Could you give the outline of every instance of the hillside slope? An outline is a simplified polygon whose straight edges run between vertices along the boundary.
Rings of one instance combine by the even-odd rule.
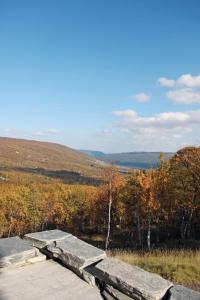
[[[22,169],[26,168],[52,170],[67,171],[76,172],[82,175],[87,176],[98,176],[100,172],[101,166],[99,162],[96,159],[78,151],[62,145],[47,142],[43,142],[31,140],[26,140],[0,137],[0,165],[1,169],[6,167]]]
[[[83,153],[88,154],[92,156],[102,160],[108,163],[114,161],[116,165],[121,166],[123,166],[133,168],[138,168],[143,169],[154,168],[158,167],[160,160],[160,152],[137,152],[117,153],[105,154],[105,153],[97,151],[85,150],[81,150]],[[170,157],[174,155],[175,154],[171,152],[168,152],[164,153],[164,159],[169,159]]]

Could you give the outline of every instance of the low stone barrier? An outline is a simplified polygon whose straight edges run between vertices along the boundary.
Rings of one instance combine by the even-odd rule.
[[[74,269],[76,269],[80,270],[94,263],[98,262],[106,257],[106,256],[105,252],[79,239],[73,236],[63,240],[55,242],[53,246],[51,244],[47,246],[47,250],[53,254],[53,256],[59,258],[62,262],[64,264]]]
[[[35,233],[27,234],[23,237],[30,245],[35,246],[49,254],[53,257],[59,259],[65,265],[78,272],[85,267],[101,260],[106,257],[105,251],[103,251],[87,243],[68,233],[64,232],[60,230],[51,230],[49,231],[39,232]]]
[[[99,288],[103,299],[110,300],[128,300],[132,299],[139,300],[200,300],[200,293],[194,291],[179,285],[174,285],[169,281],[164,279],[160,276],[146,271],[136,266],[132,266],[114,258],[107,257],[105,252],[83,241],[68,233],[58,230],[50,230],[41,232],[26,234],[23,240],[18,237],[0,239],[0,267],[5,267],[14,264],[14,265],[27,262],[35,262],[40,261],[39,250],[53,258],[59,259],[64,265],[72,270],[88,283]],[[41,257],[46,257],[41,254]]]
[[[88,268],[88,272],[90,272],[97,278],[106,285],[112,286],[116,289],[122,292],[130,297],[134,297],[134,299],[155,300],[161,299],[165,296],[167,292],[173,285],[172,283],[164,279],[160,276],[156,274],[150,273],[136,266],[132,266],[117,259],[109,257],[92,267]]]
[[[41,254],[37,249],[27,244],[25,241],[18,237],[11,237],[9,238],[4,238],[0,239],[0,268],[3,268],[18,265],[22,265],[28,263],[32,263],[37,261],[41,261],[47,258]]]
[[[169,300],[200,300],[200,293],[194,291],[190,289],[180,285],[175,285],[177,286],[172,287],[169,292],[170,295]]]
[[[60,230],[54,229],[56,230],[51,230],[38,232],[26,234],[23,239],[29,243],[30,245],[38,248],[41,249],[45,248],[46,246],[55,242],[60,241],[69,237],[73,235]]]

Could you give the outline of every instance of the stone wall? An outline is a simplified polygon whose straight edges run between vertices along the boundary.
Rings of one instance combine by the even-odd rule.
[[[200,293],[194,291],[179,285],[174,286],[171,282],[164,279],[160,276],[146,271],[136,266],[132,266],[114,258],[107,257],[105,252],[79,239],[72,235],[59,230],[50,230],[41,232],[26,234],[22,240],[18,237],[4,239],[0,239],[0,267],[8,267],[12,265],[29,263],[32,258],[32,263],[37,260],[47,256],[51,258],[55,259],[74,272],[81,278],[90,284],[99,288],[103,299],[115,299],[124,300],[128,299],[143,300],[200,300]]]

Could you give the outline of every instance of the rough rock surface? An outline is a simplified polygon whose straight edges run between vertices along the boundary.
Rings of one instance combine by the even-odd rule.
[[[35,248],[33,247],[32,247],[20,238],[18,237],[12,237],[8,238],[4,238],[0,239],[0,267],[7,267],[9,266],[18,264],[18,265],[26,263],[27,260],[33,258],[37,256],[37,252]]]
[[[170,289],[170,300],[200,300],[200,293],[180,285],[176,285]]]
[[[79,239],[73,236],[70,237],[61,241],[58,241],[53,244],[51,244],[47,246],[47,250],[53,255],[53,257],[59,258],[62,262],[62,263],[71,268],[74,270],[79,270],[83,268],[101,260],[106,257],[106,256],[105,252]]]
[[[60,230],[55,229],[57,230],[51,230],[33,233],[26,234],[24,237],[24,241],[25,240],[31,245],[40,249],[41,249],[52,243],[56,241],[60,241],[73,235]]]
[[[172,283],[155,274],[147,272],[140,268],[136,266],[132,266],[114,258],[107,258],[102,261],[98,263],[93,267],[89,267],[89,271],[93,273],[94,276],[98,278],[106,284],[110,285],[124,293],[134,299],[149,300],[159,300],[163,298],[169,289],[172,285]]]
[[[86,271],[88,270],[83,269],[81,270],[80,271],[80,276],[89,284],[94,287],[97,286],[95,277],[90,273]]]
[[[102,289],[101,295],[105,297],[106,300],[130,300],[134,298],[130,297],[116,289],[111,286],[107,285],[106,284],[103,290]]]

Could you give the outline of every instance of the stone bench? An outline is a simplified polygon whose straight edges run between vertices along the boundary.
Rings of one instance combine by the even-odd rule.
[[[41,259],[46,259],[46,257],[42,255],[40,255],[39,251],[35,248],[31,246],[21,239],[22,238],[16,237],[11,237],[7,238],[4,238],[0,239],[0,266],[1,268],[8,267],[14,265],[22,265],[28,262],[29,263],[33,263]]]

